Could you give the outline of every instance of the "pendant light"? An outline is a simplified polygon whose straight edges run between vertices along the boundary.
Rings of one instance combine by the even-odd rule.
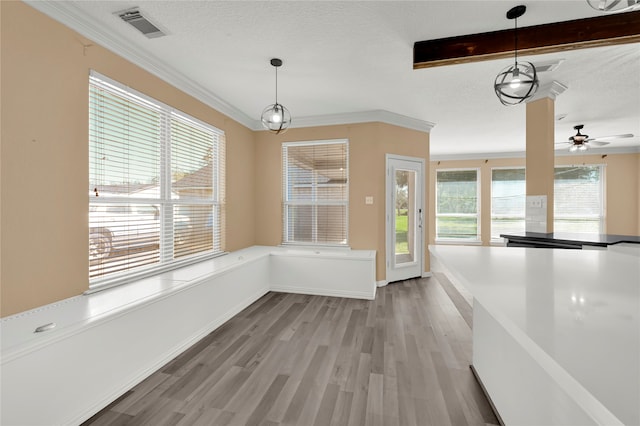
[[[287,108],[277,102],[277,70],[283,63],[281,59],[275,58],[270,60],[270,64],[276,69],[276,83],[275,87],[276,91],[275,103],[266,107],[262,112],[261,119],[263,126],[268,130],[276,134],[284,133],[288,128],[291,123],[291,115]]]
[[[591,8],[601,12],[623,12],[635,10],[640,8],[640,0],[628,0],[624,1],[620,0],[587,0],[587,2]]]
[[[533,96],[538,87],[539,83],[535,66],[529,62],[518,62],[517,51],[517,45],[518,41],[517,34],[517,18],[523,15],[526,10],[526,6],[520,5],[509,10],[506,15],[507,19],[515,19],[515,60],[514,64],[502,70],[497,76],[494,83],[494,90],[500,101],[504,105],[516,105]]]

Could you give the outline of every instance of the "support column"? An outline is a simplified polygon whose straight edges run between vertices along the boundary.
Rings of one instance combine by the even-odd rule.
[[[539,88],[535,96],[526,103],[526,160],[527,232],[537,232],[552,233],[554,217],[554,175],[555,155],[554,151],[555,137],[555,97],[565,91],[567,87],[555,81]],[[535,214],[541,212],[545,205],[540,199],[532,199],[531,196],[546,196],[546,227],[542,224],[543,220],[538,221],[536,226]],[[544,218],[543,211],[540,218]]]

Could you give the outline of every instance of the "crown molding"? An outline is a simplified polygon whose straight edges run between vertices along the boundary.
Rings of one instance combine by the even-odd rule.
[[[527,152],[523,151],[515,151],[513,152],[497,152],[475,153],[451,154],[446,154],[430,155],[429,162],[438,161],[450,161],[473,160],[504,159],[502,158],[525,158]]]
[[[526,151],[515,151],[513,152],[497,152],[454,154],[445,154],[431,155],[429,160],[430,162],[439,161],[483,160],[495,159],[514,158],[526,158]],[[640,146],[631,146],[629,147],[591,148],[585,153],[571,153],[566,149],[554,150],[554,157],[575,156],[604,155],[627,154],[633,154],[640,153]]]
[[[112,33],[100,22],[89,17],[72,3],[59,1],[24,0],[25,3],[98,44],[138,66],[229,117],[252,130],[263,130],[261,122],[249,116],[240,110],[174,69],[171,65],[164,62],[158,58],[138,49],[134,49],[124,38]],[[404,116],[387,111],[377,110],[363,112],[294,118],[291,128],[374,122],[381,122],[428,133],[434,127],[433,123]]]
[[[549,98],[553,100],[569,88],[565,85],[557,81],[553,80],[540,86],[534,95],[530,98],[525,101],[528,103],[544,98]]]
[[[369,111],[324,115],[301,117],[297,118],[293,117],[290,128],[301,128],[321,126],[339,125],[374,122],[380,122],[406,128],[423,132],[429,133],[435,124],[425,120],[421,120],[409,117],[384,110],[371,110]],[[254,130],[265,130],[262,126],[260,121],[256,119]]]
[[[255,120],[231,104],[213,94],[202,86],[180,73],[171,66],[158,58],[133,47],[123,38],[111,32],[100,22],[89,17],[72,3],[59,1],[24,0],[25,3],[114,53],[122,57],[220,112],[249,128],[253,127]]]

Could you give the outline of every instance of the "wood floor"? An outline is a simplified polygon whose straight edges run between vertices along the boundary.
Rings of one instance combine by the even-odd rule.
[[[471,359],[471,309],[468,300],[439,272],[432,277],[395,283],[379,289],[375,301],[277,293],[269,293],[87,421],[85,425],[346,425],[457,425],[481,425],[498,423],[469,367]]]

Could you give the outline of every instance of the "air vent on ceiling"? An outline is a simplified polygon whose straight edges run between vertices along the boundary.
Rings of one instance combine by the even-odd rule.
[[[557,69],[560,64],[565,60],[563,59],[558,59],[556,60],[533,63],[538,73],[547,72],[553,71]]]
[[[166,34],[160,30],[157,26],[150,22],[147,18],[143,16],[138,7],[136,7],[113,13],[126,22],[133,26],[148,38],[155,38],[165,36]]]

